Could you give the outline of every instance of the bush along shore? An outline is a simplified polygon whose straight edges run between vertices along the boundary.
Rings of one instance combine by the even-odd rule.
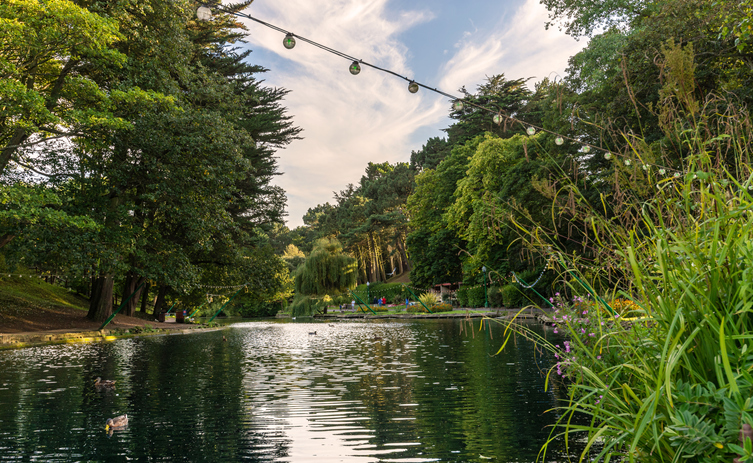
[[[748,113],[725,103],[726,113],[721,116],[717,99],[701,101],[673,84],[680,76],[669,76],[665,87],[666,105],[662,111],[667,142],[651,143],[629,135],[634,151],[614,162],[613,188],[625,193],[606,209],[585,200],[574,183],[563,188],[569,204],[558,209],[561,218],[572,224],[588,224],[590,254],[576,258],[563,252],[539,229],[524,235],[530,245],[551,255],[555,264],[562,290],[549,301],[555,306],[554,329],[567,339],[553,344],[520,326],[510,325],[556,355],[558,362],[548,373],[548,384],[565,377],[570,399],[559,409],[560,419],[550,438],[586,439],[587,444],[581,458],[590,461],[634,461],[643,463],[681,461],[716,462],[753,461],[753,447],[750,439],[753,422],[753,357],[750,352],[753,324],[750,312],[753,305],[753,173],[749,140],[753,139]],[[677,48],[665,50],[667,60],[676,64],[671,73],[695,68],[691,51]],[[677,159],[675,172],[646,169],[647,160],[659,157]],[[681,146],[684,156],[679,160],[670,150]],[[543,447],[541,456],[545,461],[547,445]],[[573,420],[577,414],[589,418]]]

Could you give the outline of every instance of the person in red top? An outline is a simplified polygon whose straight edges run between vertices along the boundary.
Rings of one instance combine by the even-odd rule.
[[[383,296],[382,299],[382,305],[385,306],[386,306],[386,297]]]

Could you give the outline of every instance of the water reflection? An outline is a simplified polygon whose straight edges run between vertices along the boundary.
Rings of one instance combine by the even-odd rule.
[[[369,462],[475,461],[534,461],[555,417],[546,411],[556,405],[553,392],[545,392],[542,373],[552,360],[535,354],[534,346],[521,339],[497,357],[491,356],[501,345],[501,329],[465,331],[453,319],[401,322],[294,323],[264,322],[236,324],[226,331],[180,336],[147,337],[106,343],[43,347],[0,352],[0,461],[261,461],[286,462],[316,461]],[[128,413],[129,426],[107,437],[105,419]],[[96,390],[94,380],[97,376],[118,381],[114,390]]]

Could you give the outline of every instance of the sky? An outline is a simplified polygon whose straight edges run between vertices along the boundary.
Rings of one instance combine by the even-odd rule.
[[[244,11],[249,15],[314,41],[453,95],[463,86],[472,92],[489,76],[503,73],[508,79],[531,78],[530,85],[545,78],[563,78],[568,58],[585,46],[584,41],[576,41],[555,28],[545,29],[547,10],[535,0],[409,0],[330,0],[324,3],[305,0],[256,0]],[[282,46],[284,34],[247,19],[241,19],[248,28],[245,47],[252,50],[250,61],[271,70],[263,75],[266,85],[290,90],[284,103],[303,137],[277,153],[280,173],[274,183],[285,189],[288,199],[288,227],[293,228],[303,224],[302,218],[308,209],[333,200],[334,192],[344,190],[348,183],[357,184],[369,162],[408,162],[412,151],[420,149],[430,137],[445,136],[441,129],[449,127],[451,100],[422,88],[415,95],[408,92],[407,81],[365,66],[356,77],[349,73],[349,61],[299,40],[291,51]]]

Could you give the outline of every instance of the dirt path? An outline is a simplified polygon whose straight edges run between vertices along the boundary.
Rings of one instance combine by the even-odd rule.
[[[16,306],[0,307],[0,333],[63,332],[91,331],[99,329],[102,323],[86,319],[86,311],[59,305],[42,306],[36,305],[26,307]],[[166,322],[162,323],[147,318],[128,317],[118,314],[111,323],[107,325],[107,329],[127,329],[148,324],[155,328],[172,329],[184,329],[191,325],[178,324]]]

